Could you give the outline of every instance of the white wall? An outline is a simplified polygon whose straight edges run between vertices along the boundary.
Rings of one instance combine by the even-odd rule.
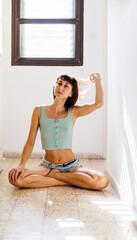
[[[2,161],[1,161],[3,157],[2,141],[2,0],[0,0],[0,171],[2,168]]]
[[[100,72],[103,78],[102,83],[104,91],[104,106],[88,116],[78,119],[74,129],[73,148],[72,148],[74,152],[79,152],[100,154],[102,157],[106,157],[106,79],[107,76],[106,71],[106,59],[107,37],[106,33],[107,29],[107,16],[106,12],[107,0],[99,0],[95,1],[84,0],[84,65],[77,67],[68,67],[24,66],[11,66],[11,0],[3,0],[4,7],[3,22],[4,25],[3,30],[3,43],[4,47],[3,58],[3,70],[4,74],[3,83],[3,145],[4,151],[13,152],[22,152],[25,143],[27,139],[30,126],[32,113],[35,106],[43,103],[47,104],[53,101],[50,95],[52,92],[52,88],[57,76],[62,71],[77,77],[86,78],[93,72]],[[40,136],[40,131],[38,134],[33,151],[34,152],[39,152],[43,151],[41,147]],[[80,102],[80,104],[94,102],[95,96],[94,88],[91,96],[91,100],[86,98]]]
[[[2,138],[2,56],[0,53],[0,171],[2,167],[1,161],[3,157],[3,153]]]
[[[0,54],[2,54],[2,0],[0,0]]]
[[[117,185],[120,193],[121,199],[125,200],[137,210],[137,113],[136,109],[137,83],[137,34],[136,28],[137,28],[137,0],[117,0],[119,1],[109,0],[108,3],[108,99],[107,97],[108,105],[108,115],[107,122],[108,120],[107,131],[107,169],[110,174]]]

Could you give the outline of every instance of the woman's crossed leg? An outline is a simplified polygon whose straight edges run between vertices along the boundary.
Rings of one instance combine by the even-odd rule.
[[[30,188],[37,188],[55,186],[72,185],[83,188],[88,189],[100,190],[104,188],[109,184],[109,180],[107,176],[99,171],[94,170],[86,168],[79,168],[74,170],[70,172],[61,172],[57,169],[49,169],[42,166],[35,166],[37,167],[32,167],[25,170],[24,174],[18,178],[18,180],[13,182],[9,178],[10,183],[15,186],[17,187]]]
[[[26,188],[43,188],[52,186],[56,186],[71,185],[69,183],[58,180],[57,180],[54,178],[47,177],[47,176],[51,170],[51,169],[46,168],[42,166],[33,166],[35,167],[26,168],[24,174],[18,177],[18,178],[15,182],[15,179],[11,179],[8,175],[9,181],[12,185],[13,185],[17,187]]]
[[[58,180],[64,181],[71,184],[72,185],[87,189],[101,190],[102,189],[106,187],[109,183],[109,179],[106,175],[99,171],[91,169],[85,168],[79,168],[69,172],[61,172],[57,169],[53,169],[48,175],[49,177],[54,178]]]

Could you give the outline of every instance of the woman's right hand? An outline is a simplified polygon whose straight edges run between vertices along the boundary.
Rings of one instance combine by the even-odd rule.
[[[13,182],[17,181],[20,176],[24,174],[25,170],[25,166],[20,165],[16,168],[14,168],[9,171],[9,181]]]

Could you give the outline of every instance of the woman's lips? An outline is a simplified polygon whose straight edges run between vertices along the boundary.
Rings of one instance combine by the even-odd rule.
[[[57,93],[61,94],[63,93],[59,92]]]

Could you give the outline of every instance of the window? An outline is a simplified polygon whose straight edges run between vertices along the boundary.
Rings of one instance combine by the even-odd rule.
[[[12,65],[34,65],[57,66],[76,66],[83,65],[83,0],[12,0]]]

